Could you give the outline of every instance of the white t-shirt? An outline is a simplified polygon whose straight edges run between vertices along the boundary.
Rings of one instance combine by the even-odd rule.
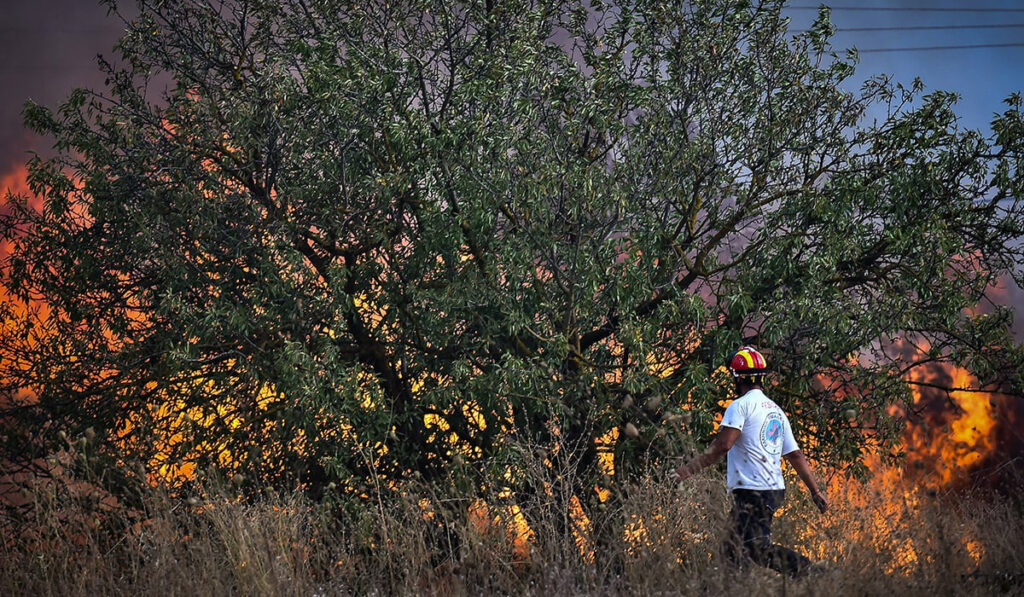
[[[761,390],[753,389],[731,403],[725,412],[721,425],[742,431],[727,455],[727,484],[730,491],[737,489],[768,490],[785,488],[781,467],[781,456],[799,449],[787,417],[780,407],[766,396]]]

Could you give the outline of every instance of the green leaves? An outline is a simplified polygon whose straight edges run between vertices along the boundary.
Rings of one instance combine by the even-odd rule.
[[[918,358],[892,346],[906,332],[929,341],[935,358],[971,365],[990,384],[1019,383],[1018,350],[1005,332],[1009,315],[978,319],[966,312],[1000,276],[1021,275],[1020,97],[1011,98],[990,139],[957,127],[954,96],[874,81],[856,95],[841,90],[857,58],[833,52],[826,9],[809,33],[790,37],[778,3],[716,1],[685,5],[645,2],[587,10],[558,1],[469,3],[229,2],[214,12],[203,2],[145,4],[121,44],[129,63],[102,92],[76,91],[57,112],[29,105],[26,124],[53,137],[60,156],[30,164],[34,188],[46,197],[42,213],[12,204],[3,225],[15,248],[4,262],[3,285],[26,302],[46,301],[49,335],[3,349],[31,354],[35,368],[4,361],[4,392],[37,391],[34,407],[4,415],[50,421],[59,428],[97,424],[121,438],[106,448],[127,462],[195,461],[273,485],[354,488],[357,476],[398,480],[414,471],[435,482],[449,482],[456,458],[504,475],[521,454],[542,450],[559,470],[576,470],[569,494],[589,491],[600,477],[599,453],[613,452],[622,475],[710,433],[732,382],[720,367],[741,342],[758,344],[774,369],[772,388],[818,456],[842,463],[893,434],[887,426],[852,425],[844,413],[852,408],[882,420],[887,405],[908,395],[899,375]],[[7,309],[3,331],[25,329],[27,314]],[[860,121],[869,108],[893,107],[875,127]],[[521,470],[507,472],[520,491],[538,490]],[[607,445],[627,423],[638,431],[628,444]],[[174,82],[160,99],[145,89],[163,76]],[[188,441],[173,440],[189,412]]]

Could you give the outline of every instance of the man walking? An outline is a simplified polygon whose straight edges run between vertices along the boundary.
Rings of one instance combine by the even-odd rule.
[[[730,360],[729,367],[734,376],[738,398],[728,406],[721,422],[718,434],[707,450],[676,470],[677,481],[681,481],[718,461],[727,453],[727,485],[734,498],[734,505],[730,515],[732,534],[725,546],[726,556],[739,567],[746,568],[750,560],[796,578],[805,575],[811,568],[810,560],[795,551],[771,542],[771,524],[774,513],[782,504],[785,494],[781,463],[782,456],[788,460],[809,491],[814,502],[823,514],[828,508],[828,501],[817,485],[805,457],[794,439],[787,415],[763,393],[764,376],[767,372],[766,360],[756,349],[744,345]]]

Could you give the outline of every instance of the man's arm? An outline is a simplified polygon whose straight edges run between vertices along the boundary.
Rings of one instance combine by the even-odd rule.
[[[823,492],[819,490],[806,458],[802,451],[799,449],[784,455],[784,456],[794,468],[800,478],[808,489],[815,504],[822,513],[826,512],[828,508],[828,501]]]
[[[677,482],[683,481],[704,468],[718,462],[729,450],[740,436],[740,430],[732,427],[720,426],[718,434],[714,440],[702,454],[698,455],[685,464],[677,468],[675,472]]]

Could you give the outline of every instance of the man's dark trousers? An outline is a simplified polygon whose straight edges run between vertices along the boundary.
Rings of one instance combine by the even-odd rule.
[[[808,558],[790,549],[771,543],[771,524],[774,513],[783,503],[785,496],[785,490],[754,490],[736,489],[732,491],[734,498],[734,505],[730,515],[731,523],[731,537],[725,542],[725,553],[728,559],[741,568],[746,568],[751,560],[758,564],[794,577],[804,576],[812,565]]]

